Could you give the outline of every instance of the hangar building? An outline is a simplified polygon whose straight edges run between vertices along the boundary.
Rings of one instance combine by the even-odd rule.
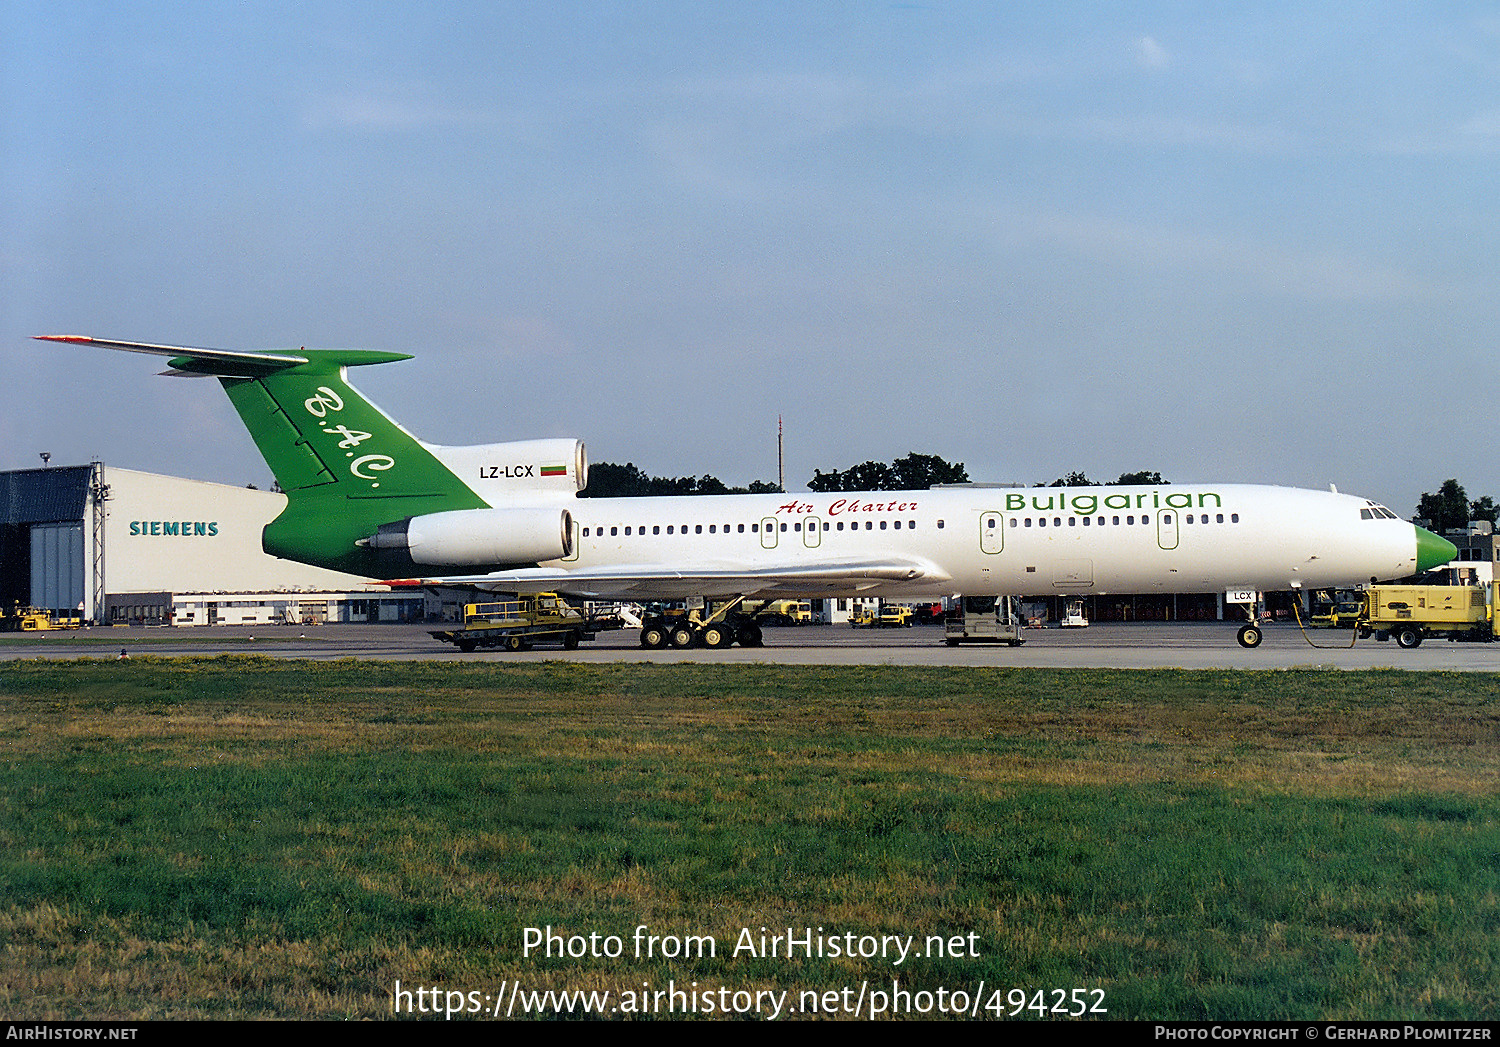
[[[78,617],[97,624],[123,622],[181,625],[335,621],[413,621],[425,615],[423,596],[397,595],[369,580],[272,557],[261,550],[261,531],[287,504],[284,494],[122,469],[97,462],[87,465],[0,472],[0,613],[19,606],[50,610],[55,617]]]

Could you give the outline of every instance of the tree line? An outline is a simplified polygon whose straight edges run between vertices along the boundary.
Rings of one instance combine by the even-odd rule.
[[[960,484],[970,482],[964,463],[951,463],[938,456],[914,452],[888,463],[867,461],[843,470],[815,470],[806,487],[819,493],[890,490],[925,490],[939,484]],[[632,463],[597,462],[590,465],[588,485],[581,496],[594,498],[762,493],[780,493],[778,484],[757,480],[744,487],[729,486],[712,475],[670,478],[650,475]],[[1124,472],[1118,479],[1099,485],[1080,472],[1071,472],[1045,486],[1163,485],[1169,483],[1157,471]]]
[[[756,493],[777,493],[781,490],[777,484],[757,480],[744,487],[732,487],[713,476],[667,478],[649,475],[632,463],[622,465],[606,462],[598,462],[589,464],[588,484],[580,496],[601,498],[620,497],[706,495]]]
[[[1142,471],[1122,473],[1116,480],[1101,482],[1092,480],[1081,472],[1072,472],[1047,484],[1038,483],[1034,486],[1063,487],[1121,486],[1150,486],[1169,485],[1170,481],[1166,480],[1159,471]]]
[[[1488,521],[1492,526],[1500,515],[1500,509],[1489,495],[1470,500],[1463,486],[1454,477],[1444,481],[1437,493],[1422,493],[1413,520],[1426,520],[1431,530],[1440,533],[1449,530],[1466,530],[1471,521]]]
[[[871,461],[861,463],[843,471],[834,470],[826,473],[816,469],[807,487],[814,492],[834,492],[892,490],[924,490],[939,484],[968,483],[969,479],[964,463],[950,463],[937,456],[911,453],[888,464]]]

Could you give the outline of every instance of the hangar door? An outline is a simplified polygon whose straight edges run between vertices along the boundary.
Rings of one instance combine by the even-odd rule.
[[[34,524],[30,529],[30,563],[31,573],[30,606],[73,613],[85,599],[85,549],[82,523]]]

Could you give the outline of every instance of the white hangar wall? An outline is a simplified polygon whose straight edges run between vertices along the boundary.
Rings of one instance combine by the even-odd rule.
[[[109,593],[150,592],[256,592],[279,589],[388,591],[370,580],[272,557],[261,550],[261,530],[282,511],[288,501],[283,494],[161,475],[108,466],[103,473],[109,489],[105,527],[105,586]]]

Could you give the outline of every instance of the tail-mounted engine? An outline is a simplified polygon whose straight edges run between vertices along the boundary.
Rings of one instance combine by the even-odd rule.
[[[548,439],[467,446],[423,445],[489,505],[499,505],[521,501],[537,504],[544,500],[575,497],[587,484],[587,461],[583,442],[575,439]]]
[[[406,552],[413,564],[425,566],[504,567],[532,564],[569,557],[573,547],[573,523],[570,511],[557,508],[493,508],[449,511],[418,516],[380,526],[376,534],[361,541],[367,548]]]

